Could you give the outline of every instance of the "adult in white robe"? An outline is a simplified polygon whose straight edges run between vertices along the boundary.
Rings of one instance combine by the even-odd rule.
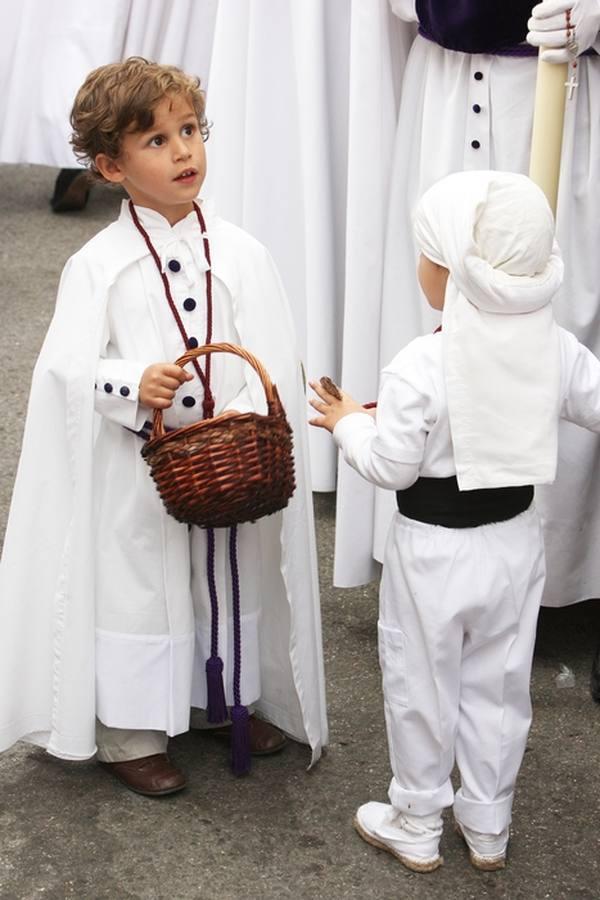
[[[309,373],[339,375],[341,331],[343,316],[343,227],[345,202],[349,12],[347,0],[231,0],[218,6],[209,80],[207,115],[215,122],[207,149],[209,162],[206,190],[225,217],[256,236],[272,253],[286,287],[298,333],[301,353]],[[335,485],[335,452],[321,433],[309,435],[313,490],[333,490]]]
[[[411,217],[418,198],[431,184],[448,173],[468,169],[500,169],[527,173],[537,59],[450,50],[418,34],[414,39],[403,77],[401,100],[393,146],[388,208],[372,220],[372,229],[361,256],[354,256],[354,267],[359,273],[348,284],[358,280],[373,286],[362,307],[346,305],[345,334],[370,336],[377,349],[368,356],[358,356],[352,343],[343,345],[342,383],[356,396],[371,401],[376,374],[410,339],[432,330],[440,322],[422,300],[416,281],[416,256]],[[600,199],[600,122],[589,111],[600,107],[600,58],[595,55],[578,58],[578,89],[567,105],[556,231],[565,261],[565,281],[555,304],[557,320],[600,356],[600,257],[597,252]],[[565,423],[561,428],[558,480],[551,492],[540,487],[536,498],[544,520],[548,565],[544,605],[561,606],[600,594],[600,561],[595,549],[600,539],[600,479],[594,475],[600,462],[599,438]],[[390,493],[362,486],[342,468],[339,475],[335,583],[343,587],[365,582],[376,576],[393,507]],[[351,172],[348,188],[348,209],[370,203],[370,182],[361,174]],[[363,74],[387,49],[388,33],[381,29],[369,55],[351,53]],[[414,0],[389,0],[394,12],[413,33],[418,20]],[[376,177],[379,156],[384,160],[381,177],[385,186],[388,175],[385,159],[392,146],[381,128],[385,152],[371,152],[366,168],[371,178]],[[364,141],[358,126],[350,130],[349,143]],[[372,93],[380,88],[380,83],[362,75]],[[383,265],[379,236],[383,227],[386,232]],[[372,25],[382,14],[380,9],[369,10]],[[354,3],[353,14],[368,15],[360,3]],[[360,80],[351,76],[351,83],[364,90]],[[384,78],[384,89],[390,90],[390,78]]]
[[[139,496],[154,509],[139,530],[129,529],[119,512],[119,491],[124,507],[132,502],[128,484],[149,480],[138,437],[104,420],[94,449],[98,423],[94,405],[100,356],[114,372],[115,361],[107,351],[107,316],[119,285],[139,283],[144,289],[126,293],[122,301],[134,304],[162,288],[147,246],[132,223],[126,204],[118,221],[102,231],[68,262],[61,283],[55,314],[35,369],[23,442],[0,569],[0,750],[25,737],[64,759],[86,759],[95,753],[95,719],[99,704],[109,725],[161,730],[172,735],[188,729],[190,703],[202,703],[203,687],[195,687],[190,655],[178,652],[189,637],[190,581],[199,580],[205,560],[197,558],[190,578],[188,528],[169,518],[155,496],[140,488]],[[304,395],[291,315],[276,272],[267,251],[241,230],[206,212],[214,283],[229,296],[233,327],[241,342],[262,360],[278,387],[293,430],[297,488],[286,510],[252,525],[249,543],[240,529],[240,568],[242,580],[260,599],[259,633],[260,659],[258,712],[298,740],[310,745],[315,762],[327,737],[315,544],[306,447]],[[148,547],[147,581],[138,569],[143,606],[160,594],[165,605],[143,625],[138,608],[126,606],[119,624],[105,599],[98,618],[95,599],[107,596],[106,565],[113,566],[114,586],[131,561],[126,546],[129,541]],[[126,340],[141,349],[133,368],[147,361],[142,346],[157,352],[164,324],[152,315],[154,297],[145,316],[131,310],[135,325]],[[154,649],[158,676],[150,685],[154,703],[145,702],[142,685],[135,685],[134,667],[149,673]],[[129,364],[120,374],[130,393],[123,401],[122,415],[131,417],[136,381]],[[108,483],[98,482],[93,464],[99,453],[108,454],[114,469]],[[257,410],[265,401],[259,382],[244,371],[245,391]],[[123,701],[110,680],[110,660],[129,680],[122,685]],[[107,497],[114,514],[114,530],[101,508]],[[136,544],[137,562],[145,555]],[[176,227],[172,238],[184,239]],[[168,239],[160,254],[169,254]],[[116,552],[104,559],[108,546]],[[119,640],[127,651],[119,656]]]
[[[165,64],[174,64],[199,77],[204,87],[207,81],[217,0],[105,0],[101,7],[89,0],[24,0],[16,5],[0,0],[3,26],[0,47],[0,162],[40,164],[72,169],[78,165],[69,142],[70,132],[69,116],[75,95],[88,73],[98,66],[137,55]]]

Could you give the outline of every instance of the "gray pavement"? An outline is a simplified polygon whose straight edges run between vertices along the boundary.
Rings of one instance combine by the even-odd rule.
[[[255,761],[252,776],[238,780],[229,773],[225,749],[212,738],[192,732],[172,741],[172,756],[189,774],[189,789],[171,798],[152,800],[129,793],[93,763],[65,763],[23,743],[0,756],[0,897],[10,900],[78,898],[82,900],[149,900],[203,898],[238,900],[281,898],[372,898],[376,900],[478,900],[485,897],[512,900],[593,900],[600,897],[600,707],[591,701],[588,686],[591,658],[600,630],[600,600],[541,613],[533,679],[534,722],[517,791],[509,865],[502,873],[480,873],[472,869],[448,818],[443,843],[445,867],[429,875],[410,874],[396,860],[362,843],[351,827],[355,806],[369,799],[385,800],[389,775],[376,648],[376,586],[344,591],[331,589],[334,495],[316,495],[331,743],[317,768],[307,773],[307,749],[294,743],[278,756]],[[0,525],[5,522],[18,454],[31,370],[52,310],[59,274],[67,256],[114,216],[120,199],[107,189],[95,189],[85,213],[55,216],[47,208],[56,172],[42,167],[0,166],[1,245],[0,322]],[[574,670],[576,686],[559,690],[554,681],[562,663]],[[17,685],[1,685],[0,690],[19,690]]]

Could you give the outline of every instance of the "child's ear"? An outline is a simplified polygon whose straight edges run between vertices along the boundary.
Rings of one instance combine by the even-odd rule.
[[[114,159],[103,153],[99,153],[95,158],[94,163],[99,173],[108,181],[117,184],[122,183],[126,177],[120,165],[118,160]]]

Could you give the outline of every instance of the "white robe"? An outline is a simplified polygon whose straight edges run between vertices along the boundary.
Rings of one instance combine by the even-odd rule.
[[[77,165],[69,140],[70,132],[69,117],[75,94],[90,71],[99,66],[136,55],[167,64],[177,65],[201,78],[203,88],[207,81],[217,0],[104,0],[101,7],[88,0],[22,0],[18,5],[0,0],[0,10],[3,26],[0,44],[0,163],[31,163],[70,168]]]
[[[95,752],[96,676],[95,656],[96,624],[95,596],[103,535],[94,535],[94,510],[104,489],[94,481],[95,382],[98,359],[105,350],[107,305],[112,289],[135,269],[147,273],[148,249],[124,211],[119,220],[102,231],[68,262],[61,281],[55,314],[35,369],[22,448],[0,569],[0,750],[26,736],[55,755],[72,759],[86,759]],[[294,435],[297,487],[286,511],[257,522],[261,587],[260,643],[262,648],[259,711],[294,737],[311,745],[314,762],[327,738],[314,534],[306,448],[305,407],[291,315],[272,261],[264,248],[238,228],[207,214],[213,277],[232,298],[233,323],[242,343],[262,360],[278,386]],[[187,557],[189,533],[155,504],[156,517],[138,537],[162,557],[165,595],[172,599],[185,575],[168,566]],[[122,434],[130,459],[120,458],[141,478],[136,437]],[[163,727],[174,734],[189,711],[188,694]],[[246,384],[255,409],[264,399],[253,379]],[[154,326],[142,317],[138,324],[143,335]],[[149,557],[149,577],[153,578],[156,560]],[[245,563],[242,537],[240,547],[241,565]]]
[[[493,168],[527,173],[537,59],[465,54],[447,50],[417,35],[412,46],[403,79],[387,208],[371,215],[361,255],[355,254],[354,273],[347,286],[372,282],[371,304],[362,306],[346,304],[345,334],[362,336],[360,347],[347,339],[343,349],[342,383],[357,399],[372,400],[377,372],[410,340],[433,329],[440,321],[423,300],[416,282],[416,257],[411,218],[417,199],[433,182],[454,170]],[[600,256],[597,252],[598,235],[600,122],[588,112],[600,106],[600,58],[581,57],[578,68],[579,89],[567,106],[556,233],[565,261],[565,281],[555,305],[556,319],[596,353],[600,355]],[[600,460],[600,440],[567,424],[561,426],[558,478],[551,491],[540,489],[536,498],[544,521],[548,566],[544,605],[562,606],[598,595],[600,588],[600,561],[595,549],[600,539],[600,479],[595,476]],[[376,574],[393,508],[390,493],[359,485],[355,475],[340,468],[334,581],[342,587],[366,582]],[[384,186],[388,177],[387,155],[392,149],[389,136],[381,128],[376,132],[382,143],[363,165],[370,179],[351,169],[348,190],[348,208],[372,207],[372,172],[380,168]],[[363,73],[388,49],[389,33],[381,28],[367,55],[352,54]],[[363,74],[363,85],[351,74],[358,91],[390,90],[390,77],[377,81]],[[409,0],[406,7],[405,37],[415,27]],[[369,14],[372,23],[383,14],[372,9]],[[349,141],[363,140],[351,127]],[[382,255],[381,228],[386,230],[385,249]],[[361,96],[351,96],[351,105],[361,103]],[[475,71],[483,72],[480,81],[473,78]],[[471,140],[479,140],[480,148],[472,148]],[[477,115],[472,109],[476,103],[482,107]],[[584,540],[581,536],[581,522],[585,522]],[[372,352],[368,355],[361,351],[366,345]]]
[[[207,110],[214,125],[207,148],[209,162],[206,190],[226,217],[250,232],[268,247],[280,271],[289,296],[303,359],[310,377],[326,374],[338,378],[343,315],[344,245],[349,25],[348,0],[230,0],[219,4],[211,63]],[[309,435],[313,490],[326,491],[335,488],[335,452],[324,434],[313,429]]]

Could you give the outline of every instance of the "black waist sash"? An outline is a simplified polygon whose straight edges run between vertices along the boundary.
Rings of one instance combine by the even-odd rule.
[[[527,486],[459,491],[456,476],[445,478],[420,477],[410,488],[396,492],[397,503],[399,512],[406,517],[425,523],[451,528],[475,527],[508,520],[527,510],[533,501],[534,491],[532,486]]]

